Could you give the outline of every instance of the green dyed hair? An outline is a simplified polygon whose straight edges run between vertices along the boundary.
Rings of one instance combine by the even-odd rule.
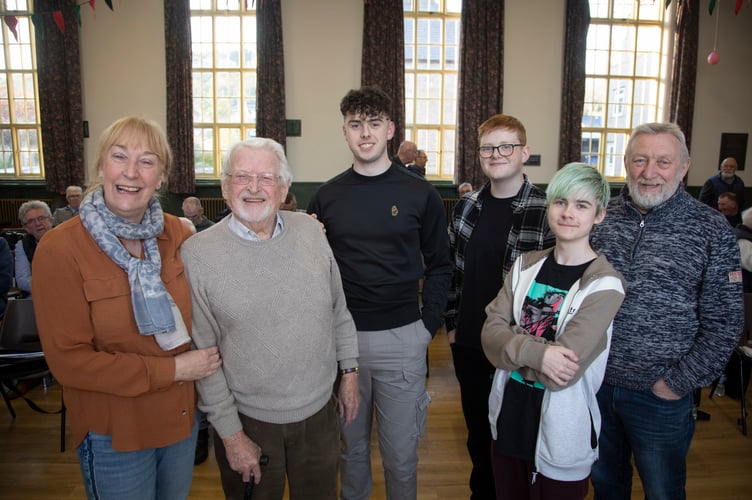
[[[569,163],[555,173],[548,186],[546,191],[547,203],[550,204],[555,200],[565,199],[570,196],[582,193],[595,199],[596,207],[596,214],[602,213],[607,207],[610,196],[610,188],[608,183],[602,175],[592,167],[584,163]]]

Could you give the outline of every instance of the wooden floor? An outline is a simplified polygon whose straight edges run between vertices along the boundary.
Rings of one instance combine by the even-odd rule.
[[[85,499],[76,456],[68,435],[68,449],[63,453],[59,452],[59,416],[43,415],[32,411],[19,399],[14,404],[18,417],[14,420],[0,402],[0,499]],[[445,336],[439,335],[431,344],[428,389],[433,399],[429,412],[427,433],[419,446],[419,499],[468,499],[469,461],[465,447],[465,429],[460,407],[458,389]],[[711,415],[711,421],[699,421],[689,455],[687,492],[690,499],[717,500],[752,499],[752,427],[749,436],[742,435],[737,424],[740,402],[724,397],[708,399],[706,390],[700,407]],[[216,463],[210,453],[210,460],[195,468],[190,498],[196,500],[223,498]],[[30,393],[31,397],[45,408],[54,409],[59,403],[59,388],[56,384],[45,392],[41,386]],[[374,454],[374,499],[384,499],[383,476],[378,455]],[[636,479],[633,499],[644,498]]]

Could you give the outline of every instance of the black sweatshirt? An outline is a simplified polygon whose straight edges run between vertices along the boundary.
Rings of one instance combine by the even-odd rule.
[[[434,335],[441,323],[451,279],[451,269],[446,218],[441,197],[431,184],[393,163],[385,173],[371,177],[360,175],[351,168],[322,185],[309,204],[308,213],[315,213],[323,224],[341,272],[347,303],[358,329],[362,331],[384,330],[406,325],[422,317],[418,301],[418,280],[425,276],[422,297],[423,304],[422,319],[427,329]]]

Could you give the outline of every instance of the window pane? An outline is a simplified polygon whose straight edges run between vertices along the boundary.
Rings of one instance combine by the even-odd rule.
[[[240,109],[241,92],[240,77],[239,73],[218,72],[216,78],[216,87],[217,91],[216,104],[216,115],[215,120],[219,123],[237,123],[241,122]]]
[[[213,148],[214,142],[212,128],[194,128],[194,144],[195,170],[196,174],[203,175],[215,175],[215,161]]]
[[[586,82],[585,97],[582,127],[603,127],[605,123],[605,116],[607,104],[607,84],[608,80],[603,78],[588,78]]]
[[[12,175],[15,174],[15,164],[12,140],[12,132],[8,129],[4,129],[0,131],[2,142],[0,152],[2,156],[0,159],[2,163],[0,166],[0,173]]]
[[[639,3],[634,0],[614,0],[613,13],[612,17],[618,19],[635,19],[635,5]]]
[[[609,6],[610,0],[590,0],[590,11],[591,19],[602,18],[609,18]]]
[[[634,64],[635,36],[635,27],[615,26],[612,30],[610,68],[610,73],[616,75],[629,75],[633,74]]]
[[[601,134],[597,132],[583,132],[581,161],[597,168],[599,161],[599,151]]]
[[[635,73],[636,76],[652,76],[658,74],[660,66],[661,31],[660,27],[648,26],[646,27],[638,27],[637,50],[636,56]]]
[[[607,128],[630,128],[631,120],[632,94],[632,80],[614,80],[610,80],[609,89],[609,102]]]
[[[256,99],[257,91],[256,72],[244,72],[244,89],[243,94],[244,106],[243,108],[244,112],[243,123],[256,123]]]
[[[455,13],[459,14],[461,13],[462,1],[460,0],[446,0],[446,12],[451,13]]]
[[[662,10],[664,7],[664,2],[660,1],[655,1],[653,2],[640,2],[639,7],[639,19],[642,20],[660,21],[662,18]]]
[[[624,177],[623,160],[624,153],[629,134],[625,133],[609,133],[607,136],[607,141],[605,155],[605,165],[604,174],[608,177]]]
[[[216,29],[214,47],[215,45],[216,60],[215,65],[219,68],[240,68],[240,53],[239,49],[240,37],[240,26],[239,19],[235,18],[230,18],[219,17],[215,19]]]
[[[588,31],[586,57],[586,73],[606,75],[609,73],[609,64],[610,26],[606,25],[591,25]]]

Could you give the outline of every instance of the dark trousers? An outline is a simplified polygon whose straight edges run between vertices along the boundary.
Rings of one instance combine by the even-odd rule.
[[[578,481],[562,481],[551,479],[539,473],[534,475],[534,463],[526,461],[495,455],[493,459],[497,495],[496,500],[581,500],[586,497],[589,486],[589,477]]]
[[[492,441],[488,416],[488,401],[495,369],[481,350],[454,343],[451,347],[456,377],[460,386],[462,408],[468,432],[467,447],[473,465],[469,483],[472,500],[496,499],[491,458],[491,445]]]
[[[290,490],[290,499],[329,500],[337,498],[339,453],[340,449],[339,424],[335,400],[333,396],[321,411],[302,421],[288,424],[273,424],[259,421],[240,414],[243,430],[250,439],[260,446],[270,462],[262,468],[261,482],[253,488],[253,500],[282,500],[286,476]],[[222,441],[215,432],[215,454],[219,468],[223,489],[227,499],[242,500],[245,487],[240,474],[230,469]]]

